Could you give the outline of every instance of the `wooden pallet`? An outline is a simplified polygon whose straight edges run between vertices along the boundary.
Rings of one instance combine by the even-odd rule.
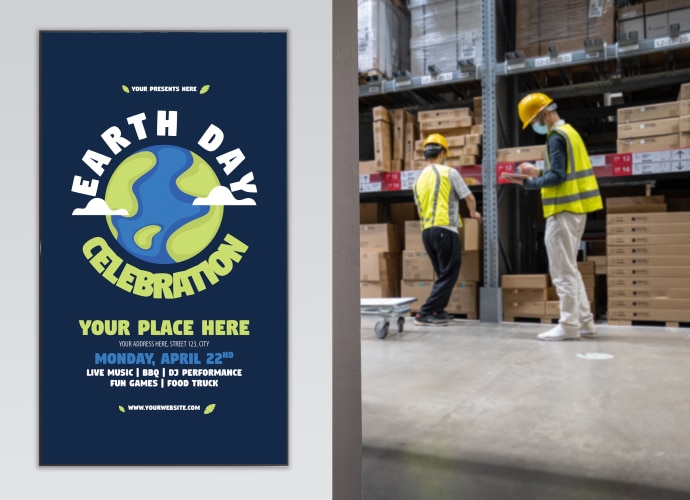
[[[504,315],[503,321],[510,322],[538,322],[548,324],[557,323],[559,319],[558,317],[544,317],[522,316],[508,316]]]
[[[690,323],[685,322],[671,321],[660,321],[638,320],[608,320],[607,323],[610,326],[651,326],[658,327],[677,328],[681,327],[686,328],[690,327]]]

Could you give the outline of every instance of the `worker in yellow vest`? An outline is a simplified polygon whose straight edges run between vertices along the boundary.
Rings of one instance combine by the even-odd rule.
[[[436,278],[429,296],[416,316],[415,324],[421,325],[440,326],[445,325],[454,318],[445,311],[460,273],[461,263],[461,250],[459,232],[462,222],[459,212],[459,201],[464,199],[471,217],[481,221],[481,215],[476,209],[476,200],[457,170],[444,164],[449,152],[447,141],[443,135],[435,133],[428,136],[424,142],[424,154],[427,164],[413,185],[414,200],[419,213],[423,244],[432,264]]]
[[[537,336],[541,340],[566,340],[596,336],[596,328],[582,278],[577,265],[577,255],[585,228],[588,214],[603,208],[597,181],[593,171],[585,145],[580,135],[574,128],[559,117],[556,104],[550,97],[542,93],[532,93],[523,98],[518,105],[518,113],[525,130],[530,124],[535,132],[546,136],[545,167],[542,171],[532,163],[523,163],[518,166],[519,173],[526,175],[528,179],[509,178],[510,182],[522,185],[526,189],[540,189],[546,226],[544,239],[548,257],[551,280],[559,296],[560,308],[559,325]]]

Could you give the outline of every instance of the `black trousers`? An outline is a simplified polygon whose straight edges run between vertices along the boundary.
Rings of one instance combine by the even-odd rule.
[[[420,315],[425,315],[443,312],[448,304],[454,287],[459,276],[462,256],[459,237],[457,233],[440,227],[432,227],[422,231],[422,238],[425,249],[432,263],[437,278],[434,284],[430,295],[420,309]]]

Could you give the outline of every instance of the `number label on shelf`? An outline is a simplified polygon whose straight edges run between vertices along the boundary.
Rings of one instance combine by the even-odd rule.
[[[452,73],[441,73],[435,76],[426,75],[421,77],[421,84],[426,84],[438,82],[443,81],[448,81],[452,79]]]
[[[668,37],[658,38],[654,40],[654,48],[660,48],[690,43],[690,34],[684,34],[674,38]]]
[[[562,54],[554,58],[548,56],[536,58],[534,61],[535,67],[542,67],[546,66],[572,62],[572,53],[565,53],[567,54]]]

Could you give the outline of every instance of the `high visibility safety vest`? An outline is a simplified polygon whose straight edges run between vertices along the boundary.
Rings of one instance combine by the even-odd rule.
[[[422,171],[413,186],[415,200],[420,212],[420,224],[422,231],[432,226],[462,227],[462,221],[458,214],[459,199],[454,190],[450,179],[451,167],[433,164],[427,167]]]
[[[586,148],[578,132],[569,123],[552,128],[548,135],[557,134],[565,140],[566,146],[566,179],[562,184],[552,187],[542,187],[541,192],[544,218],[565,211],[575,213],[589,213],[603,208],[602,200],[597,183]],[[547,138],[546,165],[547,170],[551,168],[550,164]]]

